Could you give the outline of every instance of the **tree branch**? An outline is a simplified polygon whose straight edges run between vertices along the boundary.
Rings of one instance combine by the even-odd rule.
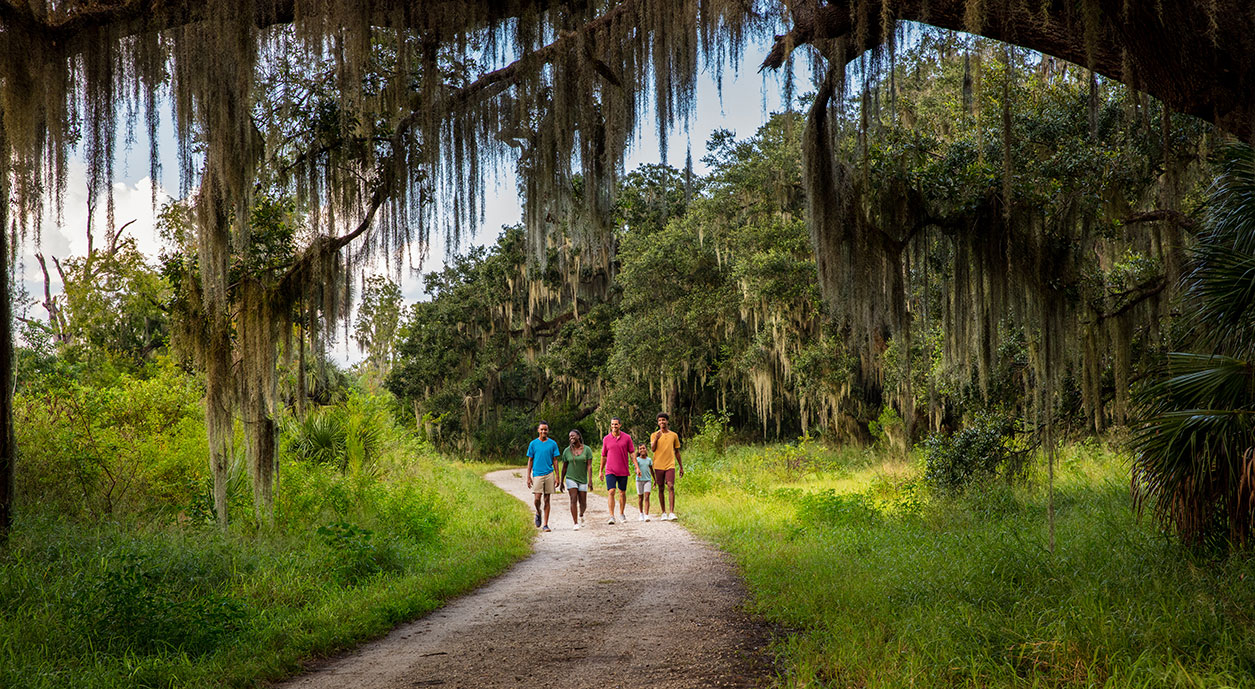
[[[1134,213],[1122,221],[1125,226],[1129,225],[1149,222],[1168,221],[1186,229],[1196,229],[1198,225],[1197,221],[1182,212],[1171,209],[1158,209],[1149,211]]]
[[[779,69],[797,46],[835,39],[872,38],[878,33],[873,24],[886,14],[895,21],[915,21],[951,30],[968,32],[1042,52],[1087,67],[1107,77],[1153,95],[1175,110],[1201,118],[1252,143],[1255,139],[1255,44],[1248,38],[1255,33],[1255,18],[1245,0],[1217,0],[1209,5],[1181,0],[1163,0],[1153,3],[1130,3],[1123,0],[1091,0],[1085,13],[1068,0],[1048,0],[1042,3],[983,3],[979,27],[968,24],[968,0],[891,0],[836,0],[822,5],[816,0],[797,1],[793,8],[794,28],[777,38],[760,69]]]

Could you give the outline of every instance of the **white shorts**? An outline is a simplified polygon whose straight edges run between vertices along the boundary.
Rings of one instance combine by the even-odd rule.
[[[652,482],[648,481],[637,480],[636,485],[638,494],[648,494],[651,492]]]
[[[573,489],[577,489],[582,492],[587,492],[589,487],[589,483],[578,483],[571,479],[568,478],[564,480],[565,488],[568,490]]]

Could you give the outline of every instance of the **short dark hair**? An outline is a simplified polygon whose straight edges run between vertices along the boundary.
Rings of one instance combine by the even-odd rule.
[[[548,422],[544,420],[540,420],[537,425],[538,428],[540,425],[549,426]]]
[[[620,421],[620,423],[622,423],[621,419],[619,417],[615,416],[616,417],[611,417],[611,422],[616,421]]]
[[[669,421],[669,415],[665,412],[659,412],[656,418],[658,418],[665,419]]]

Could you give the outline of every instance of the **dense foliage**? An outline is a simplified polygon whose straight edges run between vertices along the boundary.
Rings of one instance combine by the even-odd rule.
[[[709,143],[705,175],[648,165],[624,177],[617,194],[613,256],[608,262],[590,261],[568,237],[581,231],[571,226],[537,259],[518,229],[428,279],[429,301],[411,307],[389,385],[437,440],[477,452],[515,454],[522,436],[512,430],[541,417],[603,428],[610,415],[623,416],[629,427],[648,431],[659,408],[673,412],[683,433],[692,431],[704,413],[726,413],[747,438],[781,438],[804,434],[864,442],[887,432],[902,449],[930,433],[953,433],[983,410],[1019,417],[1036,431],[1053,426],[1091,432],[1127,422],[1131,382],[1153,368],[1178,335],[1172,321],[1174,298],[1210,175],[1210,135],[1203,125],[1166,115],[1160,106],[1082,69],[979,41],[926,33],[888,69],[833,107],[833,142],[849,183],[841,197],[807,201],[804,151],[809,124],[800,112],[779,113],[750,138],[719,132]],[[815,204],[847,203],[876,248],[846,254],[863,277],[824,299],[815,252]],[[1038,431],[1018,442],[1040,442]]]
[[[1140,413],[1133,440],[1134,487],[1140,506],[1150,506],[1156,518],[1192,544],[1247,543],[1255,532],[1255,315],[1255,153],[1249,147],[1237,146],[1225,150],[1220,174],[1212,190],[1204,232],[1194,249],[1184,297],[1186,327],[1181,350],[1170,354],[1165,366],[1141,389],[1138,400]]]
[[[300,661],[382,633],[396,623],[430,611],[450,597],[499,572],[527,552],[531,530],[520,503],[483,482],[476,472],[444,459],[399,422],[392,398],[349,385],[328,394],[336,404],[311,406],[303,419],[285,409],[274,525],[251,510],[252,492],[241,449],[245,435],[236,428],[227,499],[237,516],[232,534],[223,534],[215,524],[213,484],[206,458],[201,379],[164,355],[140,367],[106,366],[107,351],[91,352],[89,341],[21,351],[22,386],[16,397],[20,458],[18,503],[24,508],[0,560],[0,681],[3,687],[247,686],[293,673]],[[465,546],[489,529],[495,537],[476,549]]]

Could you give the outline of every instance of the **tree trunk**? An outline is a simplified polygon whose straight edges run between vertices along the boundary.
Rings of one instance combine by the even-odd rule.
[[[264,413],[249,424],[249,434],[250,468],[253,485],[254,504],[259,524],[270,526],[274,524],[274,487],[277,476],[276,465],[277,426],[273,418]]]
[[[221,529],[225,532],[228,528],[228,515],[227,492],[231,455],[231,437],[233,433],[233,417],[231,403],[231,392],[230,338],[224,327],[212,321],[225,320],[211,316],[211,329],[206,362],[206,424],[209,443],[210,465],[213,481],[213,492],[215,516]]]
[[[14,438],[13,400],[14,382],[13,358],[12,295],[9,264],[11,234],[9,227],[9,155],[3,110],[0,108],[0,238],[0,319],[0,415],[0,544],[7,542],[13,521],[16,453]]]

